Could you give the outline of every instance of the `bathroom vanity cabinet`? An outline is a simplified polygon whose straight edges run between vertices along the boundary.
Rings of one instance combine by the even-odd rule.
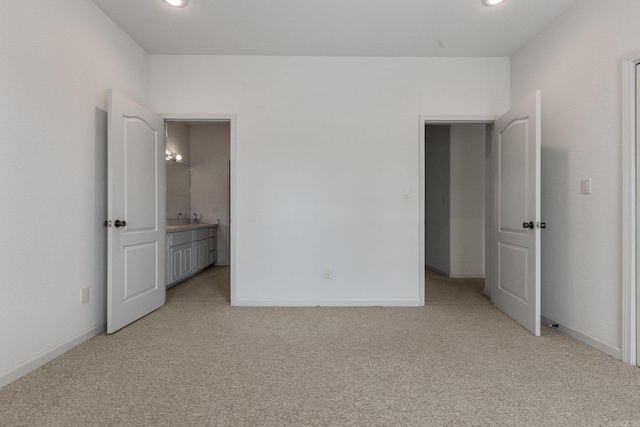
[[[196,274],[208,266],[214,264],[217,260],[217,246],[216,242],[217,232],[217,225],[211,224],[187,224],[181,225],[166,226],[166,246],[167,250],[166,267],[166,286],[169,287],[179,282]]]

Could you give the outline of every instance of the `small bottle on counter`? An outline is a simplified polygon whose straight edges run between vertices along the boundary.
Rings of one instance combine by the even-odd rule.
[[[194,213],[193,216],[193,223],[196,224],[198,223],[198,217],[197,213]]]

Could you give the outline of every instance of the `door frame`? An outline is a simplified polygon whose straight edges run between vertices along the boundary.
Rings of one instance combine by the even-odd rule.
[[[640,319],[637,315],[637,309],[640,305],[637,299],[640,295],[637,263],[638,223],[638,206],[640,202],[637,190],[639,152],[637,136],[638,116],[636,97],[637,91],[636,68],[640,63],[640,49],[625,57],[622,62],[622,179],[622,243],[623,247],[622,272],[622,340],[621,351],[622,361],[634,365],[638,364],[638,345],[640,341],[637,335],[640,329],[637,323]]]
[[[165,121],[188,121],[192,122],[196,121],[205,122],[225,121],[230,123],[230,204],[230,239],[229,243],[230,257],[230,304],[234,305],[237,298],[236,292],[237,288],[236,284],[237,274],[237,261],[236,250],[237,246],[236,203],[236,180],[237,158],[236,125],[237,118],[235,113],[213,114],[194,114],[172,113],[160,113]]]
[[[454,115],[450,116],[428,115],[419,115],[419,122],[419,225],[420,243],[419,256],[419,291],[420,305],[425,305],[425,267],[426,263],[425,236],[426,225],[425,220],[426,209],[425,204],[425,187],[426,171],[425,156],[426,152],[425,125],[481,124],[485,124],[487,129],[485,144],[491,144],[491,130],[497,115]],[[490,254],[486,253],[486,248],[491,246],[491,235],[485,232],[485,296],[492,288],[492,283],[493,272]],[[493,205],[491,179],[487,180],[487,170],[485,170],[485,183],[489,182],[489,188],[485,187],[485,230],[491,230],[492,215],[486,216],[493,211]]]

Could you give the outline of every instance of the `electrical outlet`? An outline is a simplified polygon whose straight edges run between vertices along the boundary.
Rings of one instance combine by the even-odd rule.
[[[324,278],[327,279],[331,279],[332,277],[332,272],[331,268],[325,268],[324,273]]]
[[[89,302],[90,298],[89,289],[91,288],[87,287],[83,287],[85,288],[82,288],[82,303],[84,303]]]

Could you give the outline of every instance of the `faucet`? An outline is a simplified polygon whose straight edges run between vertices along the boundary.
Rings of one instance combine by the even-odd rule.
[[[193,223],[196,224],[198,223],[198,217],[197,213],[194,213],[193,216]]]

